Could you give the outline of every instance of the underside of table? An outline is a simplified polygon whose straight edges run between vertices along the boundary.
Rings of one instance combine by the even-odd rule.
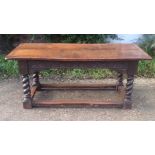
[[[101,62],[103,61],[85,62],[81,61],[77,62],[67,62],[36,60],[26,60],[28,61],[21,60],[20,62],[19,60],[19,65],[20,73],[22,74],[24,95],[23,105],[25,109],[30,109],[33,107],[104,107],[108,108],[112,107],[123,108],[127,109],[132,107],[132,94],[133,88],[134,74],[136,73],[137,69],[138,61],[107,61]],[[109,84],[105,85],[78,85],[73,84],[67,85],[63,84],[59,85],[51,84],[41,84],[39,80],[39,72],[43,70],[49,69],[51,68],[57,68],[55,69],[64,68],[105,68],[114,70],[119,73],[118,74],[117,79],[117,83],[114,85]],[[97,90],[99,89],[104,91],[107,90],[115,90],[121,95],[122,99],[121,101],[115,101],[107,100],[101,99],[103,100],[81,99],[64,99],[42,100],[38,100],[34,98],[35,95],[37,91],[52,90],[70,90],[74,89],[87,90]],[[124,88],[123,79],[123,74],[127,74],[127,82],[125,87]],[[30,80],[29,76],[32,75],[32,86],[30,86]]]
[[[123,107],[124,91],[124,87],[122,86],[107,84],[105,85],[101,84],[85,85],[87,84],[40,84],[40,85],[32,87],[31,92],[32,106],[35,107],[108,107],[106,108],[114,107],[121,108]],[[102,100],[83,99],[60,99],[44,100],[40,100],[34,99],[35,93],[38,91],[50,91],[52,90],[91,90],[104,90],[102,91],[109,90],[113,90],[118,92],[122,99],[122,101],[111,101],[110,99]]]

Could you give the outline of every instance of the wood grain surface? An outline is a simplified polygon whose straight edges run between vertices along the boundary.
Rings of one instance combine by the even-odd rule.
[[[21,60],[21,59],[28,60],[42,60],[63,61],[106,61],[131,60],[149,60],[152,58],[151,57],[135,44],[114,44],[110,43],[104,44],[85,44],[55,43],[22,43],[14,49],[11,53],[6,56],[6,59],[10,59]]]

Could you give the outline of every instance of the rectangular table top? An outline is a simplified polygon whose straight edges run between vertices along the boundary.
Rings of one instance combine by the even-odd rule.
[[[42,60],[63,61],[110,61],[129,60],[149,60],[152,58],[135,44],[114,44],[110,43],[104,44],[82,44],[62,43],[22,43],[14,49],[11,53],[6,56],[6,59],[25,60]]]

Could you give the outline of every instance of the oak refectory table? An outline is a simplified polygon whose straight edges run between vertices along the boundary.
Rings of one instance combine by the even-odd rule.
[[[137,70],[139,60],[149,60],[152,58],[135,44],[110,44],[112,43],[104,44],[81,44],[47,43],[22,43],[14,49],[11,53],[6,56],[6,59],[12,59],[18,61],[20,74],[22,75],[23,88],[24,92],[23,107],[27,109],[34,107],[55,106],[68,105],[79,105],[109,107],[114,107],[131,108],[132,104],[132,96],[134,76]],[[39,80],[39,72],[46,69],[50,69],[51,68],[105,68],[114,70],[118,72],[117,83],[114,85],[77,85],[64,85],[41,84]],[[93,89],[106,89],[110,88],[118,91],[122,90],[122,86],[124,89],[123,98],[122,102],[101,100],[62,99],[48,100],[49,101],[41,100],[35,100],[34,96],[37,90],[38,91],[49,89]],[[125,87],[123,87],[123,76],[124,72],[127,76],[127,82]],[[30,80],[29,75],[33,74],[32,75],[32,86],[30,86]]]

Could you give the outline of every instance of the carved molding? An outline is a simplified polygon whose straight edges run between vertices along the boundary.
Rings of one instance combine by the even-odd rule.
[[[54,61],[56,62],[48,61],[29,61],[29,63],[28,64],[30,73],[32,73],[38,71],[54,68],[58,69],[59,68],[105,68],[110,69],[123,70],[127,70],[128,66],[128,63],[126,62],[62,62]]]

